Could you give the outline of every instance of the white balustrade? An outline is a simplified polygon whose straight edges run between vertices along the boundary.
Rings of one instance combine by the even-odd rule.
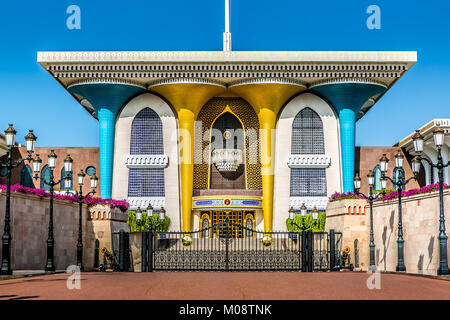
[[[325,168],[329,167],[331,163],[331,159],[330,156],[326,155],[293,155],[291,154],[288,159],[288,163],[287,163],[290,168]]]
[[[125,163],[128,168],[163,168],[167,167],[168,163],[169,160],[167,155],[128,155],[125,160]]]

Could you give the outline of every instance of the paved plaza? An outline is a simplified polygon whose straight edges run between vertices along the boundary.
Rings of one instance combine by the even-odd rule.
[[[369,275],[364,272],[315,273],[285,272],[220,273],[212,272],[178,272],[130,273],[81,273],[80,289],[67,289],[68,274],[55,274],[0,281],[0,299],[6,300],[13,299],[27,300],[32,299],[80,300],[78,299],[111,300],[117,299],[124,300],[160,299],[168,300],[259,300],[336,299],[340,300],[417,299],[433,300],[440,299],[450,300],[450,281],[436,279],[420,276],[381,273],[381,289],[368,290],[366,283]]]

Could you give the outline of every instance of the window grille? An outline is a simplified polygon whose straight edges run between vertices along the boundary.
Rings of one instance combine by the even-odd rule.
[[[50,191],[50,186],[47,184],[43,181],[50,182],[51,169],[47,166],[49,165],[45,165],[42,169],[41,174],[40,184],[40,188],[46,190],[46,191]]]
[[[310,108],[304,108],[294,118],[292,129],[291,154],[325,154],[324,144],[323,125],[319,115]],[[290,197],[307,196],[315,197],[318,196],[327,196],[326,181],[326,169],[322,168],[291,168],[290,193]]]
[[[138,113],[133,120],[131,132],[130,154],[135,155],[163,154],[163,137],[162,124],[161,120],[156,112],[149,108],[145,108]]]
[[[298,113],[294,119],[292,130],[292,135],[291,154],[324,154],[325,152],[324,148],[323,125],[319,115],[310,108],[305,108]]]
[[[131,131],[130,154],[135,155],[146,155],[155,154],[160,155],[164,154],[163,143],[163,131],[161,119],[155,111],[149,108],[145,108],[136,115],[133,121]],[[164,184],[164,169],[158,168],[130,168],[129,174],[128,197],[159,197],[164,196],[165,191]]]
[[[128,197],[164,197],[164,169],[160,168],[129,168],[129,180]]]
[[[378,164],[373,170],[374,176],[374,185],[373,189],[376,190],[381,190],[381,170]]]
[[[314,197],[321,196],[327,196],[326,181],[326,174],[324,168],[291,168],[291,175],[290,196],[294,197],[305,196],[310,196]]]
[[[399,168],[395,167],[393,173],[393,178],[394,182],[397,182],[403,180],[404,182],[405,177],[405,173],[403,168]],[[402,186],[402,190],[405,190],[405,186]],[[394,188],[397,189],[397,187],[398,186],[394,185]]]
[[[27,165],[22,168],[21,173],[20,184],[25,187],[33,188],[34,186],[33,179],[33,175],[31,167],[28,165]]]
[[[68,188],[65,187],[65,183],[64,178],[65,178],[67,174],[65,169],[64,166],[61,170],[61,190],[72,190],[73,188],[73,173],[71,172],[69,172],[69,174],[71,181],[70,187]]]

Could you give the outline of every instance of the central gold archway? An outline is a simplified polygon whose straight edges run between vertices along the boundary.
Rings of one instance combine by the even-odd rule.
[[[181,187],[182,219],[182,229],[186,232],[191,231],[193,182],[194,144],[194,134],[195,120],[202,106],[211,98],[225,91],[225,85],[220,83],[206,80],[190,79],[173,79],[166,80],[149,85],[148,89],[161,95],[169,101],[177,113],[179,124],[179,138],[180,148],[179,152],[180,160]]]
[[[243,81],[230,85],[231,91],[242,97],[250,103],[258,116],[260,124],[261,162],[262,176],[264,224],[264,232],[272,232],[273,212],[273,194],[274,174],[273,170],[274,162],[274,144],[272,144],[272,136],[276,127],[276,121],[279,111],[289,98],[307,89],[305,85],[295,81],[279,79],[254,79]]]

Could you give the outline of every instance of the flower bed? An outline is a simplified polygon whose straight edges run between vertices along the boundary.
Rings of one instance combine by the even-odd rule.
[[[401,192],[401,197],[406,197],[421,194],[429,193],[439,191],[439,183],[435,183],[416,189],[405,190]],[[345,193],[335,193],[329,198],[329,202],[339,201],[346,199],[364,199],[363,195],[358,195],[352,192]],[[379,197],[377,201],[389,200],[393,199],[398,198],[398,191],[394,190],[387,190],[386,195]],[[444,190],[450,188],[450,185],[444,184]],[[380,193],[380,191],[376,191],[376,193]]]
[[[116,200],[110,199],[104,199],[97,197],[93,197],[90,195],[82,201],[90,206],[98,204],[108,205],[111,208],[118,208],[124,212],[128,210],[129,204],[125,201]],[[50,197],[50,193],[43,189],[25,187],[19,184],[11,185],[11,191],[34,195],[41,197],[41,199],[45,197]],[[69,201],[73,203],[79,203],[79,199],[72,195],[63,195],[54,193],[54,199]],[[7,185],[0,185],[0,189],[6,189]]]

